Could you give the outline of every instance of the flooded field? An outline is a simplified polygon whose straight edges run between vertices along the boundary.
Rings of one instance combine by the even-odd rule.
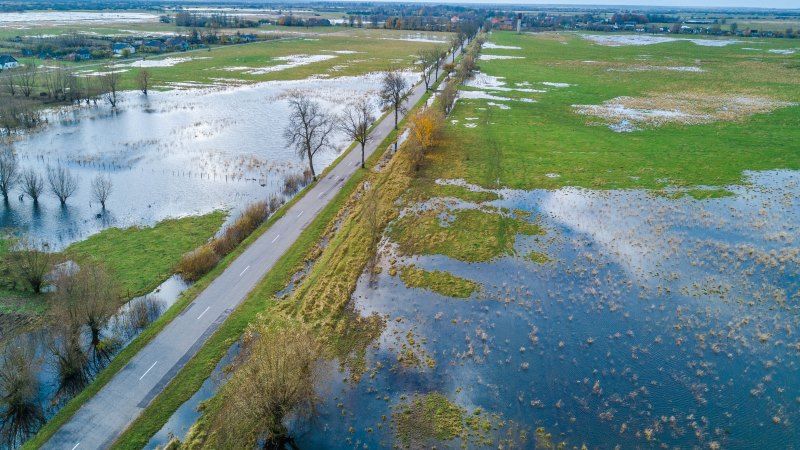
[[[725,187],[735,195],[703,200],[638,190],[599,191],[576,188],[550,190],[497,190],[500,199],[475,203],[451,199],[433,199],[446,205],[439,219],[445,228],[454,211],[466,208],[504,208],[544,228],[545,235],[517,236],[513,254],[486,262],[466,263],[440,255],[405,257],[394,254],[392,242],[383,242],[382,264],[414,265],[426,270],[442,270],[480,284],[480,290],[467,299],[447,298],[427,290],[410,288],[386,269],[375,277],[363,275],[352,298],[361,314],[379,313],[388,325],[376,346],[367,351],[368,371],[355,383],[343,382],[348,373],[334,374],[326,383],[319,418],[299,437],[300,448],[379,448],[399,443],[392,418],[399,404],[420,393],[439,392],[473,415],[492,418],[483,433],[497,440],[514,435],[519,448],[531,448],[552,433],[552,442],[603,448],[665,445],[686,448],[743,448],[754,442],[769,442],[772,448],[790,448],[800,440],[797,425],[800,415],[798,312],[800,249],[796,240],[800,217],[800,173],[793,171],[748,172],[749,185]],[[437,448],[481,447],[481,440],[467,437],[437,444]],[[406,353],[414,353],[419,364],[407,364]],[[465,186],[457,180],[438,181]]]
[[[247,86],[153,92],[146,97],[137,92],[125,92],[116,112],[106,105],[67,108],[51,112],[44,128],[20,139],[13,144],[23,169],[30,167],[44,175],[47,167],[65,166],[80,178],[78,192],[62,207],[54,196],[46,195],[37,207],[27,199],[12,198],[0,211],[0,226],[25,230],[36,239],[48,241],[58,249],[109,226],[151,225],[165,218],[201,214],[220,209],[236,211],[253,202],[282,191],[284,177],[302,172],[307,165],[288,148],[281,136],[288,120],[288,98],[294,90],[305,92],[335,115],[353,98],[368,96],[377,104],[374,90],[379,84],[379,74],[365,76],[266,82]],[[108,175],[115,188],[104,213],[92,199],[90,184],[98,174]],[[330,151],[315,158],[315,167],[318,172],[336,158],[337,152]],[[339,151],[348,144],[342,135],[337,135],[333,140]],[[406,73],[410,81],[417,79],[414,73]]]
[[[134,298],[122,306],[103,328],[101,333],[102,339],[99,345],[91,345],[88,330],[84,331],[76,348],[71,347],[69,337],[59,326],[42,327],[15,336],[6,343],[0,355],[0,370],[6,378],[12,379],[10,365],[20,372],[33,371],[35,380],[31,385],[35,392],[24,400],[25,410],[3,423],[6,429],[0,448],[16,448],[23,440],[32,435],[51,417],[71,399],[82,391],[106,365],[148,325],[170,307],[189,286],[183,279],[176,275],[168,279],[147,295]],[[23,356],[26,360],[23,364],[17,358]],[[18,427],[20,431],[10,432],[14,427]]]

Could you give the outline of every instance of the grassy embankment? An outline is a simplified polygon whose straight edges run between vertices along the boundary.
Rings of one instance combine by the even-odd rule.
[[[382,318],[376,316],[362,317],[352,309],[350,297],[359,279],[377,250],[372,235],[376,230],[373,214],[378,217],[378,233],[399,216],[396,201],[413,185],[417,174],[410,140],[377,172],[369,173],[360,185],[356,186],[343,211],[333,223],[338,225],[309,271],[290,296],[259,316],[259,321],[250,325],[255,333],[262,327],[299,321],[311,327],[326,345],[331,357],[337,358],[347,369],[350,377],[358,379],[366,368],[366,349],[383,330]],[[425,398],[422,403],[410,405],[420,414],[412,417],[423,421],[432,427],[430,436],[422,436],[423,439],[451,439],[458,436],[471,442],[479,441],[485,438],[485,432],[496,427],[478,417],[479,411],[469,417],[442,396]],[[213,448],[222,445],[244,446],[258,438],[258,430],[243,430],[236,442],[218,442],[213,430],[226,419],[218,414],[225,396],[218,395],[205,404],[203,416],[190,433],[186,443],[187,447],[203,446]],[[456,278],[444,272],[428,273],[423,272],[410,277],[421,281],[418,286],[435,289]],[[478,286],[467,280],[461,280],[446,289],[458,288],[448,293],[464,296]],[[504,242],[489,245],[481,252],[507,252],[508,246]],[[524,222],[505,222],[506,217],[498,215],[503,226],[526,228]],[[255,293],[267,300],[274,290],[259,291]],[[405,407],[401,403],[399,421],[407,417]],[[405,267],[407,274],[415,268]],[[369,198],[378,197],[374,204]],[[228,384],[225,389],[236,389]],[[472,424],[470,418],[476,419]]]
[[[382,151],[378,151],[367,160],[368,169],[358,171],[346,181],[341,190],[327,206],[323,209],[247,298],[229,317],[209,339],[199,351],[135,421],[116,441],[113,448],[126,449],[140,448],[145,445],[153,434],[158,431],[180,405],[190,398],[208,377],[228,349],[242,334],[246,328],[262,313],[270,311],[275,305],[274,295],[286,286],[294,274],[300,270],[308,260],[315,257],[321,249],[319,244],[352,194],[382,155]],[[380,150],[385,149],[396,137],[395,131],[379,146]]]
[[[382,183],[395,186],[388,194],[399,195],[410,180],[406,158],[403,163],[392,162],[376,173],[374,168],[383,155],[383,151],[395,140],[398,134],[395,130],[378,146],[378,150],[367,161],[368,170],[359,170],[348,180],[332,202],[321,212],[248,297],[187,364],[164,390],[117,440],[113,448],[127,449],[141,448],[163,425],[180,405],[190,398],[207,378],[230,346],[240,337],[247,327],[270,318],[296,318],[295,313],[278,304],[273,298],[309,260],[316,260],[312,269],[284,305],[298,305],[315,293],[309,293],[309,286],[315,285],[315,280],[329,280],[320,284],[319,289],[337,292],[338,309],[332,310],[330,314],[340,320],[346,315],[341,298],[354,287],[355,280],[369,257],[370,252],[362,247],[364,227],[357,222],[359,205],[355,198],[362,192],[366,181],[373,183],[376,177],[384,178]],[[350,349],[366,345],[371,338],[344,332],[340,340],[332,345],[340,355]],[[341,253],[331,255],[335,248],[338,253],[351,242],[358,243],[359,247],[335,264],[330,262],[341,257]],[[375,323],[359,323],[361,329],[374,334]],[[324,236],[331,240],[324,249],[319,245]],[[334,278],[327,277],[327,269],[340,273]],[[404,164],[403,170],[393,170],[393,164]],[[427,93],[418,104],[424,104],[429,97]],[[348,286],[333,287],[345,280]],[[343,327],[355,324],[341,321]],[[387,174],[394,174],[402,180],[394,179]]]

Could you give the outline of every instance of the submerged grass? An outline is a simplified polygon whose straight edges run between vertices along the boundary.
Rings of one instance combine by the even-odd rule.
[[[446,296],[460,298],[468,298],[479,289],[479,284],[469,280],[456,276],[444,271],[427,271],[413,265],[402,267],[400,273],[401,280],[409,287],[424,288]]]
[[[396,432],[401,443],[405,446],[418,445],[435,441],[448,441],[460,436],[464,431],[465,426],[464,421],[466,410],[450,401],[447,397],[439,393],[432,393],[424,395],[418,395],[414,397],[406,404],[401,404],[393,416]]]
[[[516,217],[507,215],[499,211],[490,212],[477,209],[465,209],[448,212],[430,209],[416,213],[409,213],[397,220],[389,230],[389,235],[399,246],[400,251],[406,254],[432,255],[439,254],[467,262],[489,261],[500,256],[514,254],[514,245],[517,234],[530,235],[544,234],[542,228],[537,225]]]

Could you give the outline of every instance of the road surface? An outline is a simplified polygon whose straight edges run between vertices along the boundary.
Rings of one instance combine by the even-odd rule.
[[[196,353],[226,318],[244,299],[342,187],[345,182],[360,166],[361,153],[358,148],[354,148],[260,237],[254,242],[222,273],[177,317],[170,323],[149,343],[95,395],[83,405],[67,423],[59,429],[42,448],[49,449],[82,450],[107,448],[164,388],[179,371]],[[390,112],[373,128],[371,140],[364,149],[368,158],[393,130],[394,115]],[[425,93],[425,86],[419,82],[407,96],[407,106],[415,105]]]

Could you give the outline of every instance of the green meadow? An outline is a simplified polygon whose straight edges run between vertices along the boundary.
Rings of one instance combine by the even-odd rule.
[[[447,126],[441,148],[431,155],[423,178],[459,178],[486,187],[504,186],[525,189],[576,186],[599,189],[685,187],[704,185],[719,186],[744,182],[743,170],[800,169],[800,51],[794,51],[797,41],[773,39],[742,40],[725,46],[703,46],[687,41],[640,45],[601,46],[575,33],[518,34],[509,32],[493,32],[478,64],[482,74],[499,78],[508,90],[481,89],[484,93],[510,100],[460,99]],[[600,105],[621,97],[659,115],[679,111],[670,99],[685,99],[680,108],[697,108],[704,114],[719,115],[723,119],[686,123],[682,120],[639,124],[634,131],[618,132],[608,127],[615,121],[580,113],[573,105]],[[738,106],[724,104],[741,98],[748,100],[754,98],[773,105],[753,114],[738,114]],[[485,59],[488,55],[504,55],[513,59]],[[492,44],[520,49],[493,48]],[[556,87],[549,83],[567,83]],[[467,86],[466,91],[479,89]]]

